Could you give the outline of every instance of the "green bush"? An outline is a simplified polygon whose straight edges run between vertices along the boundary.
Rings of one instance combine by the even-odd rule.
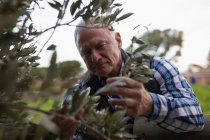
[[[197,85],[192,85],[192,87],[195,93],[198,98],[198,100],[199,100],[204,113],[206,114],[210,114],[210,86],[208,85],[203,85],[195,84]]]

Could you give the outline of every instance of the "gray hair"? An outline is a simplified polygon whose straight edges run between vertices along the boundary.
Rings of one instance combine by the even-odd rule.
[[[102,23],[102,27],[98,26],[100,24],[96,24],[96,20],[97,18],[95,17],[90,18],[89,20],[85,21],[82,19],[77,25],[74,33],[74,37],[76,46],[78,46],[78,39],[79,33],[83,30],[81,29],[88,28],[107,28],[112,34],[114,38],[115,32],[113,26],[109,25],[111,26],[103,26],[103,25]]]

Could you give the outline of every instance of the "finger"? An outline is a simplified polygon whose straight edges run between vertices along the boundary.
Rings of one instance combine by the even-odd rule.
[[[110,99],[108,100],[109,104],[111,104],[113,106],[118,106],[126,108],[134,108],[136,104],[134,100],[130,98],[126,98],[122,99]]]
[[[67,119],[63,120],[60,121],[59,126],[61,129],[66,130],[70,128],[75,126],[77,124],[77,120],[72,116],[68,117]]]
[[[76,124],[74,124],[68,127],[64,130],[64,138],[65,140],[69,140],[70,137],[72,137],[76,130]]]
[[[142,87],[143,84],[139,82],[128,77],[113,77],[109,78],[105,81],[108,83],[112,83],[118,80],[121,80],[125,82],[127,84],[125,86],[129,88],[130,86],[130,88],[137,87]]]
[[[68,139],[72,136],[73,136],[74,132],[75,133],[77,126],[77,121],[74,117],[70,117],[67,119],[67,123],[65,125],[67,126],[64,130],[65,133],[64,134],[65,139],[69,140]]]

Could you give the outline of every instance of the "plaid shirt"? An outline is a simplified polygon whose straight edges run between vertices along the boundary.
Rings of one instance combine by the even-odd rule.
[[[201,108],[197,99],[194,93],[189,85],[182,75],[181,75],[176,67],[169,61],[163,58],[159,57],[154,57],[152,62],[149,64],[151,68],[155,70],[154,79],[159,84],[160,88],[160,92],[157,93],[149,92],[153,100],[154,105],[153,108],[153,112],[147,117],[149,122],[153,122],[162,128],[173,132],[180,133],[178,132],[198,131],[202,130],[204,126],[204,117]],[[81,82],[73,88],[69,89],[65,97],[63,104],[69,103],[70,97],[74,89],[83,89],[87,88],[86,83]]]
[[[149,93],[153,99],[154,105],[152,114],[148,118],[148,120],[154,122],[159,126],[163,128],[177,133],[181,132],[194,131],[199,131],[203,129],[204,125],[204,117],[201,108],[197,99],[194,93],[184,77],[180,74],[178,70],[172,63],[167,60],[163,58],[158,57],[154,57],[151,63],[150,67],[155,70],[154,78],[159,84],[161,93],[159,94],[153,93]]]

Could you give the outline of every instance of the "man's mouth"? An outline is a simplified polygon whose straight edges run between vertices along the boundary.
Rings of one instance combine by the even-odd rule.
[[[93,67],[96,69],[101,68],[107,63],[100,63],[102,64],[98,64]]]

